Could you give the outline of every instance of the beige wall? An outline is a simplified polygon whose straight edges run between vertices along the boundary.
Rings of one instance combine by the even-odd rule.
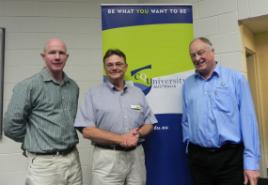
[[[135,0],[45,0],[0,0],[0,27],[6,27],[6,56],[5,67],[4,98],[4,112],[12,94],[12,89],[17,82],[41,70],[43,63],[40,56],[44,44],[47,39],[53,37],[59,37],[66,41],[70,55],[67,65],[65,69],[69,76],[76,80],[80,88],[80,101],[82,100],[86,90],[91,86],[98,84],[101,80],[102,71],[101,32],[101,24],[100,19],[101,15],[100,8],[101,3],[135,3]],[[5,137],[0,140],[0,185],[23,185],[27,166],[26,158],[22,156],[20,144],[13,141]],[[83,169],[85,185],[89,183],[90,150],[89,141],[80,137],[80,141],[79,148]]]
[[[268,130],[268,113],[267,115],[268,109],[268,74],[266,71],[268,68],[268,45],[267,47],[268,39],[268,32],[260,33],[256,34],[252,33],[250,29],[246,25],[241,25],[240,27],[242,40],[244,47],[243,46],[245,61],[246,59],[246,53],[248,53],[252,56],[248,58],[248,75],[255,104],[256,107],[259,124],[261,140],[262,152],[262,174],[267,176],[268,158],[268,138],[267,134]]]
[[[265,155],[266,167],[268,167],[268,134],[267,136],[268,130],[268,75],[267,71],[268,67],[268,32],[264,32],[266,33],[257,34],[255,37],[255,41],[257,48],[257,55],[259,76],[260,76],[259,81],[261,89],[260,90],[262,115],[261,113],[262,119],[261,117],[262,125],[262,139],[264,144],[263,148],[264,148]]]

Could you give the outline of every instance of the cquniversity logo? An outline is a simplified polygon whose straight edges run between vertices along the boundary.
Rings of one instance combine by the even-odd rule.
[[[134,85],[141,89],[146,96],[150,91],[151,89],[151,82],[152,80],[149,76],[148,78],[148,74],[149,70],[153,67],[151,65],[147,65],[147,66],[142,67],[131,71],[131,75]]]

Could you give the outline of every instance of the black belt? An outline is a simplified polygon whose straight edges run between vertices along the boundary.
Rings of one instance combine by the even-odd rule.
[[[64,156],[67,155],[73,151],[76,147],[74,146],[69,148],[68,148],[64,150],[59,150],[44,152],[45,153],[37,152],[29,152],[30,154],[37,155],[60,155]]]
[[[100,148],[113,150],[124,151],[131,151],[135,149],[136,149],[136,147],[142,143],[138,143],[137,146],[136,146],[128,148],[123,147],[119,145],[107,145],[94,143],[95,146]]]
[[[188,148],[190,150],[197,150],[203,152],[214,153],[227,150],[230,149],[235,149],[243,147],[243,144],[239,143],[234,143],[226,142],[228,143],[224,143],[221,147],[218,148],[214,147],[204,147],[191,143],[189,143]]]

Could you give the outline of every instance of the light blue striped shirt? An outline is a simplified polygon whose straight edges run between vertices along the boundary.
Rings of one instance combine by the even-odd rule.
[[[75,127],[96,127],[108,131],[119,134],[124,134],[128,132],[134,128],[138,128],[144,124],[153,124],[158,122],[155,117],[147,103],[145,96],[141,90],[131,85],[125,85],[124,91],[117,91],[111,83],[108,81],[99,86],[94,88],[89,89],[85,96],[85,100],[82,102],[80,107],[79,107],[75,121]]]
[[[219,147],[226,142],[243,143],[244,145],[244,169],[255,170],[259,168],[260,149],[258,127],[253,102],[252,100],[248,83],[241,74],[232,70],[217,65],[211,77],[207,80],[203,79],[202,76],[196,73],[185,80],[183,88],[183,107],[184,111],[182,120],[183,134],[183,141],[190,142],[205,147]]]
[[[30,152],[36,152],[45,153],[50,151],[61,150],[74,146],[78,141],[77,134],[73,126],[74,121],[77,109],[77,105],[79,90],[76,83],[64,74],[64,79],[62,84],[60,84],[54,80],[45,67],[42,71],[25,80],[18,83],[14,88],[12,97],[4,117],[4,131],[6,135],[15,141],[23,143],[23,148]]]

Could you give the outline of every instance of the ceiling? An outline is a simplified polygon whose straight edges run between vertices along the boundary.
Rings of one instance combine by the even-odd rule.
[[[244,24],[245,25],[254,33],[258,33],[267,32],[268,30],[268,15],[263,15],[265,16],[262,16],[246,19],[240,21],[240,23]]]

